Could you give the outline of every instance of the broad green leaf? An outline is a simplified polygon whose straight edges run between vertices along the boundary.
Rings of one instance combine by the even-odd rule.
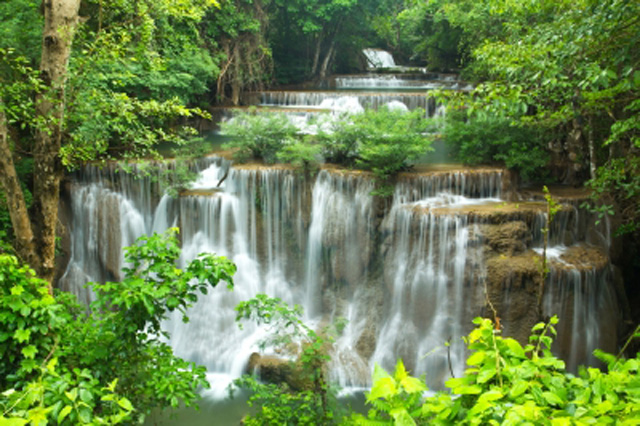
[[[0,416],[0,426],[23,426],[27,424],[28,420],[12,417],[14,418],[8,418],[1,415]]]
[[[76,388],[74,388],[70,391],[65,392],[65,395],[70,401],[75,402],[77,398],[78,394],[78,389]]]
[[[461,394],[459,395],[472,394],[479,394],[483,392],[483,388],[477,385],[472,385],[470,386],[462,386],[454,389],[454,393]]]
[[[416,424],[414,420],[412,419],[410,415],[404,407],[396,408],[391,410],[389,414],[391,415],[394,420],[394,425],[399,426],[415,426]]]
[[[374,368],[373,377],[373,381],[374,383],[383,378],[390,377],[389,373],[377,364],[375,364]]]
[[[509,394],[512,398],[516,398],[526,392],[529,386],[528,382],[523,380],[519,380],[514,383],[514,384],[509,392]]]
[[[30,345],[22,349],[22,351],[21,351],[25,358],[33,359],[38,351],[36,347],[34,345]]]
[[[81,422],[87,424],[91,422],[93,413],[92,414],[92,410],[89,407],[85,406],[80,406],[77,411],[78,413],[78,417]]]
[[[13,337],[16,340],[20,343],[23,343],[30,340],[31,331],[29,330],[23,329],[20,329],[16,330]]]
[[[422,380],[409,376],[408,376],[399,381],[399,385],[404,389],[404,391],[408,393],[423,392],[427,390],[427,386]]]
[[[503,340],[506,344],[515,357],[516,356],[520,358],[524,358],[525,357],[525,353],[523,348],[522,347],[519,342],[514,339],[510,338],[507,338]]]
[[[88,390],[84,388],[80,388],[79,393],[80,400],[88,404],[89,404],[93,401],[93,397],[92,393]]]
[[[486,355],[484,351],[475,351],[467,360],[467,364],[470,365],[476,365],[480,364],[484,360]]]
[[[409,376],[408,375],[408,374],[401,359],[397,362],[394,376],[395,380],[399,381]]]
[[[62,423],[63,421],[68,415],[72,410],[72,406],[67,405],[62,409],[58,415],[57,421],[59,422],[57,423]]]
[[[484,393],[479,397],[482,399],[488,401],[494,401],[502,398],[504,395],[503,393],[497,390],[491,390]]]
[[[398,391],[395,380],[390,377],[383,377],[374,383],[374,384],[369,395],[369,399],[388,398],[392,397],[396,395]]]
[[[481,370],[480,370],[477,376],[477,383],[481,384],[485,383],[495,376],[496,374],[496,369],[495,367],[491,367],[485,366],[486,367]]]
[[[551,405],[563,406],[563,400],[556,394],[552,392],[546,391],[542,393],[543,398]]]
[[[13,286],[10,291],[11,293],[11,295],[19,296],[20,295],[24,292],[24,287],[21,285],[15,285],[17,286]]]
[[[117,402],[119,406],[128,411],[133,411],[134,408],[133,407],[131,403],[128,399],[123,397],[124,398],[120,398]]]

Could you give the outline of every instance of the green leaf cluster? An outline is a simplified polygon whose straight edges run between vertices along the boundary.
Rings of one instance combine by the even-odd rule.
[[[295,360],[290,363],[290,377],[283,383],[263,383],[251,376],[245,376],[234,382],[235,386],[250,390],[249,405],[261,407],[257,413],[245,418],[246,425],[280,424],[303,425],[326,425],[337,424],[340,418],[336,400],[337,390],[327,382],[326,365],[330,360],[328,353],[334,329],[326,328],[319,334],[301,320],[302,308],[298,305],[290,307],[280,299],[258,294],[255,298],[242,302],[236,307],[237,315],[236,322],[249,320],[269,327],[270,336],[261,343],[263,349],[267,346],[274,347],[278,352],[295,356]]]
[[[173,311],[181,312],[186,322],[186,310],[211,288],[224,281],[231,287],[235,266],[225,258],[202,253],[182,270],[176,266],[180,255],[176,228],[164,234],[141,237],[136,245],[126,248],[124,278],[120,283],[92,284],[96,297],[89,310],[77,304],[73,296],[67,293],[49,295],[47,283],[35,277],[33,271],[20,265],[13,256],[0,255],[0,321],[2,325],[0,337],[0,389],[5,391],[0,398],[3,415],[37,424],[32,418],[36,414],[55,424],[113,424],[135,420],[141,421],[153,408],[164,407],[190,406],[198,399],[197,388],[208,386],[204,368],[176,357],[166,341],[168,334],[161,329],[161,322]]]
[[[506,117],[495,116],[488,114],[469,116],[465,111],[453,111],[447,114],[443,137],[457,160],[469,165],[503,163],[507,168],[517,171],[524,180],[533,180],[545,177],[550,157],[546,144],[544,132],[534,126],[518,122]]]
[[[239,161],[245,161],[252,158],[262,160],[267,163],[274,163],[277,159],[277,155],[284,147],[288,143],[292,141],[297,132],[296,127],[290,122],[285,114],[271,113],[259,113],[253,107],[250,111],[237,114],[230,120],[221,123],[221,132],[231,137],[231,141],[224,145],[225,148],[234,149],[234,158]]]
[[[412,162],[431,151],[432,137],[425,132],[431,128],[431,121],[425,118],[424,110],[405,111],[393,110],[384,107],[377,110],[367,110],[361,114],[345,114],[339,117],[324,115],[316,119],[320,129],[317,135],[301,135],[284,114],[270,113],[260,113],[255,109],[237,114],[232,119],[222,123],[222,132],[232,137],[232,141],[226,144],[226,148],[235,149],[234,157],[242,161],[252,158],[271,163],[277,160],[288,162],[308,173],[317,169],[322,156],[326,162],[372,171],[379,184],[379,190],[389,187],[391,179],[398,173],[409,168]]]
[[[368,418],[359,415],[353,416],[356,422],[363,425],[384,424],[406,425],[427,424],[513,425],[517,424],[546,425],[637,424],[640,419],[640,356],[626,360],[597,351],[597,356],[607,363],[608,372],[595,368],[583,368],[578,376],[564,372],[564,362],[555,357],[550,350],[558,319],[554,317],[547,323],[540,323],[533,327],[529,345],[523,346],[513,338],[503,338],[491,320],[478,318],[473,322],[477,325],[466,340],[471,353],[467,361],[469,367],[462,377],[448,379],[446,385],[451,391],[428,396],[423,393],[426,387],[422,381],[403,383],[408,377],[400,361],[393,377],[377,367],[374,376],[374,386],[366,399],[372,406]]]

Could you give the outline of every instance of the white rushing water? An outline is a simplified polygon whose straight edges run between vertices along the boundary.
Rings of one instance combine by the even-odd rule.
[[[379,49],[374,49],[370,48],[368,49],[364,49],[363,52],[367,60],[368,66],[370,69],[385,68],[392,68],[396,66],[393,56],[389,52]]]
[[[88,280],[119,279],[122,248],[143,233],[160,232],[174,225],[181,228],[183,264],[204,251],[230,257],[238,266],[233,292],[221,286],[203,297],[189,312],[190,322],[185,325],[178,317],[165,324],[177,355],[206,366],[215,387],[206,395],[222,398],[226,385],[245,371],[248,359],[269,330],[247,323],[241,330],[235,322],[234,306],[262,292],[305,307],[305,320],[320,327],[343,318],[348,322],[335,344],[330,376],[344,387],[370,386],[370,376],[375,362],[391,370],[399,357],[415,375],[426,374],[429,386],[436,389],[452,372],[458,376],[464,369],[465,350],[461,339],[470,329],[474,308],[483,297],[479,283],[484,272],[482,245],[469,243],[478,224],[462,213],[429,212],[429,208],[469,206],[501,200],[502,174],[498,171],[470,172],[446,172],[398,181],[391,204],[385,214],[372,198],[373,181],[358,174],[322,171],[310,185],[292,171],[230,169],[227,178],[220,183],[230,166],[226,160],[212,159],[201,171],[192,193],[175,199],[165,195],[155,201],[148,195],[158,191],[148,180],[137,180],[130,176],[91,170],[75,183],[72,191],[73,235],[72,258],[61,284],[87,299],[91,299],[81,286]],[[593,321],[612,301],[606,277],[600,272],[589,275],[558,270],[552,273],[552,284],[545,300],[546,311],[566,316],[567,336],[581,328],[588,330],[585,338],[576,338],[568,352],[572,363],[583,362],[586,354],[601,342],[604,334]],[[549,249],[549,257],[561,249]]]

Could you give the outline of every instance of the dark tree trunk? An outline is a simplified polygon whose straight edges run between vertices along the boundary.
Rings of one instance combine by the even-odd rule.
[[[58,219],[58,209],[60,182],[63,175],[63,169],[59,157],[65,106],[64,88],[67,76],[69,59],[75,30],[78,25],[80,0],[43,0],[44,23],[42,53],[39,73],[46,89],[36,97],[35,115],[42,124],[36,132],[34,146],[34,178],[33,203],[30,220],[24,203],[24,196],[16,180],[15,171],[6,134],[6,127],[3,120],[0,131],[2,163],[2,182],[6,192],[10,214],[16,235],[18,254],[35,269],[39,276],[51,282],[54,276],[56,226]]]
[[[6,117],[4,113],[2,99],[0,99],[0,181],[4,190],[15,236],[15,248],[18,255],[25,262],[31,265],[37,265],[38,259],[36,255],[35,242],[30,220],[25,200],[14,165],[9,139]]]

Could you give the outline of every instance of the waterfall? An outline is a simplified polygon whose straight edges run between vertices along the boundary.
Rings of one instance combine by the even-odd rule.
[[[388,52],[380,49],[364,49],[363,52],[367,60],[368,66],[370,69],[381,68],[391,68],[396,66],[395,62],[392,55]]]
[[[403,93],[353,92],[346,96],[342,93],[323,91],[266,91],[261,94],[260,105],[270,107],[291,107],[342,112],[356,112],[361,111],[365,108],[377,109],[392,102],[401,102],[409,109],[423,108],[427,110],[427,99],[424,93],[413,93],[401,92]]]
[[[228,382],[244,373],[249,358],[269,330],[247,323],[242,330],[235,323],[235,305],[262,292],[304,306],[305,320],[319,328],[345,317],[348,322],[335,343],[329,375],[344,387],[368,387],[374,363],[391,370],[399,357],[415,375],[425,374],[430,388],[437,388],[452,372],[457,376],[463,371],[466,354],[461,338],[470,331],[472,317],[489,314],[485,298],[490,297],[507,325],[504,332],[526,340],[533,319],[529,315],[535,303],[536,250],[540,250],[540,229],[545,223],[545,204],[537,201],[514,203],[504,202],[506,176],[501,169],[449,170],[399,175],[391,203],[386,205],[370,195],[374,181],[364,173],[323,169],[314,180],[307,180],[290,170],[260,167],[231,167],[227,160],[213,158],[199,163],[200,176],[191,189],[179,197],[161,196],[157,183],[107,169],[101,171],[91,167],[73,179],[71,195],[72,258],[60,284],[87,301],[93,297],[82,286],[87,281],[119,280],[123,248],[143,233],[160,232],[173,225],[181,228],[183,264],[204,251],[230,257],[238,266],[233,292],[221,287],[200,298],[188,314],[191,322],[184,324],[177,316],[166,323],[176,354],[206,366],[214,386],[211,396],[221,397]],[[568,203],[553,221],[549,254],[551,265],[544,302],[544,314],[561,316],[557,349],[570,366],[593,361],[589,353],[597,347],[610,348],[615,331],[615,295],[611,288],[606,251],[586,243],[584,214]]]

